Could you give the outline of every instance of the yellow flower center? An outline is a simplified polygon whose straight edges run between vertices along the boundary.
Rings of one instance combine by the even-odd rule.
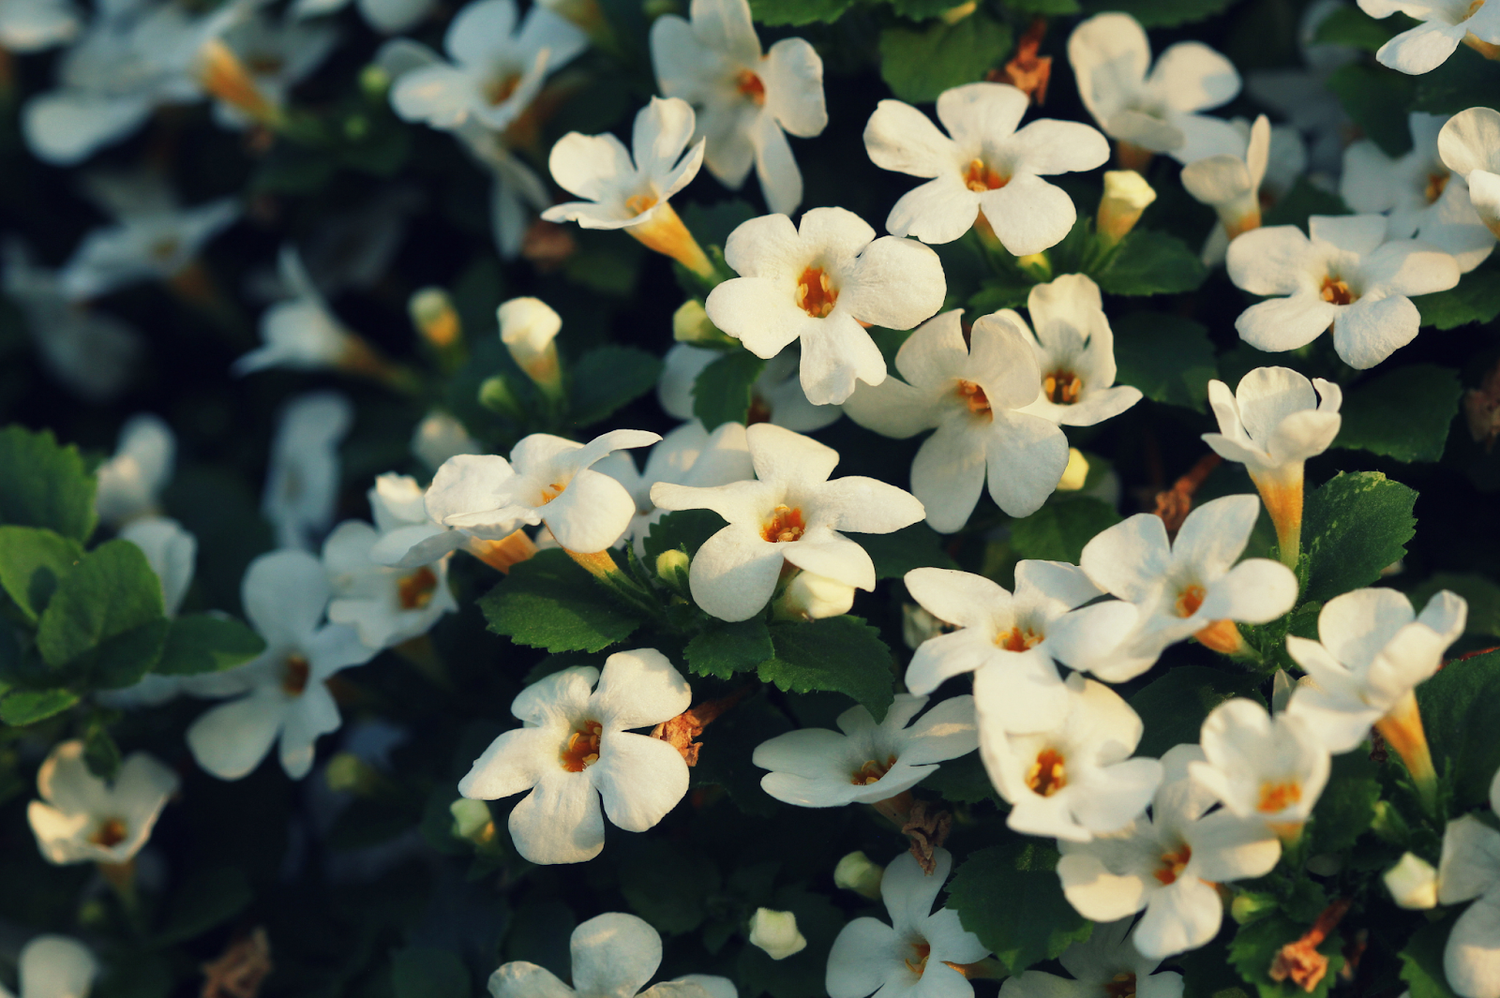
[[[483,89],[483,93],[486,100],[491,106],[498,106],[510,97],[516,90],[522,78],[520,73],[512,73],[489,81]]]
[[[1117,974],[1108,982],[1104,986],[1105,993],[1110,998],[1133,998],[1136,994],[1136,974],[1129,972],[1122,972]]]
[[[429,567],[423,567],[399,580],[397,588],[399,604],[403,610],[414,610],[427,608],[439,583],[436,576]]]
[[[105,848],[111,848],[123,842],[128,836],[127,826],[121,818],[111,817],[102,821],[92,834],[88,835],[88,841]]]
[[[1324,278],[1321,291],[1321,296],[1324,301],[1337,305],[1350,305],[1359,297],[1357,293],[1353,292],[1345,281],[1338,277],[1330,274]]]
[[[1044,641],[1044,635],[1036,632],[1030,628],[1024,628],[1017,626],[1010,629],[996,634],[993,642],[997,647],[1014,652],[1020,652],[1025,651]]]
[[[1447,170],[1435,170],[1427,175],[1423,193],[1426,201],[1430,204],[1434,203],[1442,196],[1451,175]]]
[[[624,202],[626,207],[632,212],[638,215],[643,213],[658,204],[658,199],[650,194],[638,194],[628,197]]]
[[[975,158],[970,163],[964,174],[964,181],[967,187],[972,191],[980,193],[1001,188],[1008,183],[1009,178],[988,167],[981,159]]]
[[[736,77],[736,90],[758,106],[763,106],[766,99],[764,83],[758,75],[747,69],[739,72]]]
[[[580,772],[599,760],[602,725],[597,721],[586,720],[570,736],[561,754],[562,767],[569,772]]]
[[[1294,780],[1279,783],[1268,781],[1262,783],[1257,808],[1261,812],[1270,814],[1279,812],[1290,806],[1299,802],[1301,798],[1301,790],[1300,783]]]
[[[851,777],[851,784],[863,786],[873,784],[879,781],[896,764],[897,758],[894,754],[888,756],[887,760],[883,763],[873,759],[865,761],[859,770],[855,771]]]
[[[783,504],[775,507],[772,518],[764,524],[761,533],[764,540],[774,543],[796,541],[802,537],[806,529],[801,510],[797,508],[791,508]]]
[[[976,383],[960,379],[957,383],[956,394],[964,402],[971,413],[978,415],[991,413],[992,408],[983,389]]]
[[[1046,375],[1043,382],[1043,392],[1053,404],[1068,405],[1076,403],[1081,392],[1082,381],[1071,371],[1058,370]]]
[[[1065,761],[1064,757],[1054,749],[1048,748],[1039,753],[1035,762],[1027,772],[1026,781],[1029,788],[1041,796],[1048,797],[1064,788],[1067,784]]]
[[[795,294],[795,303],[811,316],[817,318],[827,317],[833,310],[838,298],[838,290],[833,285],[827,273],[821,267],[807,267],[799,279]]]
[[[1190,861],[1192,853],[1191,848],[1184,843],[1179,849],[1160,855],[1161,865],[1153,874],[1156,879],[1164,885],[1170,885],[1175,882]]]
[[[1196,613],[1201,606],[1206,596],[1205,587],[1195,584],[1188,586],[1181,590],[1174,604],[1174,611],[1179,618],[1187,618]]]
[[[300,654],[290,654],[283,663],[282,690],[290,696],[299,696],[303,694],[307,686],[310,675],[310,662]]]

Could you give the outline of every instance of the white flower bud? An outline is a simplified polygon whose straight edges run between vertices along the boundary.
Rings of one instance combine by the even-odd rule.
[[[1131,170],[1107,171],[1104,175],[1105,191],[1099,207],[1097,219],[1097,229],[1102,240],[1108,245],[1114,245],[1132,230],[1143,212],[1156,198],[1156,193],[1138,172]]]
[[[872,900],[880,898],[880,886],[884,873],[883,868],[873,862],[861,851],[856,851],[843,856],[839,861],[834,871],[834,883],[840,888],[850,890]]]
[[[464,426],[456,418],[445,412],[433,410],[416,426],[411,443],[412,454],[435,471],[451,457],[462,454],[477,454],[482,452],[482,448],[467,432]]]
[[[551,307],[537,298],[525,297],[512,299],[501,304],[497,311],[502,341],[517,364],[543,389],[550,390],[560,386],[560,374],[554,340],[561,328],[561,318]]]
[[[440,349],[450,346],[458,340],[461,330],[461,323],[452,299],[444,289],[437,287],[426,287],[415,292],[411,297],[408,304],[409,313],[413,323],[424,338]]]
[[[1057,487],[1057,491],[1076,491],[1084,488],[1089,472],[1089,463],[1082,453],[1076,448],[1070,448],[1068,461]]]
[[[764,951],[774,960],[782,960],[806,948],[807,942],[798,929],[795,914],[789,911],[777,911],[759,907],[750,922],[749,942]]]
[[[1438,891],[1437,874],[1433,866],[1411,852],[1407,852],[1383,877],[1386,886],[1398,906],[1409,909],[1422,910],[1434,908],[1438,902]]]
[[[810,620],[847,614],[852,607],[855,589],[850,585],[803,570],[790,581],[777,609],[788,616]]]
[[[474,799],[460,798],[451,803],[449,810],[454,820],[452,830],[455,837],[466,839],[478,844],[494,838],[496,834],[490,809],[486,801]]]

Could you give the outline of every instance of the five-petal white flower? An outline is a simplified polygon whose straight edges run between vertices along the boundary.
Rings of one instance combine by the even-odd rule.
[[[1295,838],[1310,815],[1329,777],[1331,754],[1310,724],[1286,712],[1273,716],[1256,701],[1236,697],[1219,705],[1206,717],[1199,736],[1205,759],[1188,763],[1189,777],[1222,801],[1228,811],[1241,818],[1258,820],[1276,834]]]
[[[1443,165],[1464,179],[1471,205],[1490,232],[1500,238],[1500,112],[1488,107],[1473,107],[1456,114],[1443,125],[1437,137],[1438,153]]]
[[[111,784],[92,774],[84,758],[84,742],[70,739],[55,746],[38,771],[37,784],[42,800],[32,800],[26,814],[43,856],[53,864],[92,862],[115,865],[129,862],[145,844],[166,802],[177,790],[179,783],[176,773],[145,752],[136,752],[125,759]]]

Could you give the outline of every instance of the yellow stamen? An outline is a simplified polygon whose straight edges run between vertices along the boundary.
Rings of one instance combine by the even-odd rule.
[[[838,290],[833,285],[827,273],[821,267],[807,267],[799,279],[794,295],[795,303],[812,317],[819,318],[825,317],[833,311],[838,298]]]
[[[1041,796],[1048,797],[1064,788],[1067,783],[1064,757],[1054,749],[1048,748],[1039,753],[1036,761],[1029,769],[1026,778],[1027,786]]]
[[[580,772],[599,760],[602,725],[597,721],[586,720],[570,736],[561,754],[562,767],[569,772]]]

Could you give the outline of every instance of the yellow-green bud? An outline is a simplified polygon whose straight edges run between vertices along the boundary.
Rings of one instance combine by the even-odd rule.
[[[1233,900],[1230,907],[1230,913],[1235,922],[1239,924],[1244,924],[1255,919],[1269,909],[1275,909],[1277,902],[1273,897],[1264,894],[1244,893],[1236,896]]]
[[[1076,448],[1070,448],[1068,462],[1057,486],[1057,491],[1076,491],[1082,489],[1086,483],[1089,471],[1089,463],[1082,453]]]
[[[779,911],[759,907],[750,921],[749,942],[763,950],[774,960],[780,960],[799,952],[806,947],[807,941],[798,929],[795,914],[789,911]]]
[[[717,345],[721,346],[733,344],[737,342],[714,326],[708,317],[702,302],[696,299],[688,299],[675,312],[673,318],[673,333],[675,341],[710,346]]]
[[[873,900],[880,898],[880,887],[883,876],[883,868],[873,862],[860,850],[848,854],[840,859],[834,871],[835,886],[852,891]]]
[[[449,810],[453,817],[452,833],[455,837],[465,839],[476,844],[484,844],[494,839],[496,833],[491,812],[486,801],[460,798],[451,803]]]
[[[359,76],[359,85],[361,90],[369,100],[383,102],[391,85],[392,80],[388,72],[378,64],[372,63],[364,67]]]
[[[1383,875],[1384,883],[1398,906],[1409,909],[1424,910],[1436,907],[1438,903],[1438,886],[1437,873],[1433,866],[1411,852],[1406,852],[1397,863]]]
[[[1109,247],[1116,245],[1133,229],[1143,212],[1157,197],[1156,193],[1139,173],[1133,170],[1106,171],[1104,178],[1105,188],[1096,219],[1096,228],[1100,242]]]
[[[449,294],[441,287],[425,287],[414,293],[409,300],[408,309],[413,324],[425,339],[440,349],[448,347],[457,341],[461,333],[461,323],[455,307]]]
[[[380,773],[353,753],[341,752],[331,757],[325,771],[325,780],[328,788],[336,792],[346,792],[364,796],[374,792],[384,780]]]
[[[479,403],[494,413],[514,419],[519,419],[522,415],[522,411],[513,391],[502,375],[493,375],[481,384],[478,394]]]

